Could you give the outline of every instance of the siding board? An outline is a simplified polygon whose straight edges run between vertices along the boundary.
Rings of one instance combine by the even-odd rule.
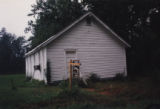
[[[46,73],[45,75],[47,68],[47,64],[46,66],[47,62],[47,61],[46,57],[47,59],[46,51],[47,53],[46,48],[44,48],[39,51],[31,55],[26,57],[26,76],[28,77],[32,77],[34,79],[40,80],[44,80],[46,83]],[[41,69],[42,70],[35,70],[34,67],[36,65],[40,65]]]
[[[102,78],[113,77],[117,73],[122,73],[126,71],[126,64],[125,47],[116,40],[111,33],[111,32],[107,31],[95,21],[94,20],[91,26],[87,26],[84,20],[83,20],[73,28],[59,37],[47,46],[47,60],[50,62],[51,72],[52,81],[62,80],[69,75],[66,72],[66,68],[65,53],[65,49],[76,49],[77,58],[80,59],[81,64],[82,64],[80,68],[81,75],[82,77],[86,76],[86,77],[91,73],[96,73]]]

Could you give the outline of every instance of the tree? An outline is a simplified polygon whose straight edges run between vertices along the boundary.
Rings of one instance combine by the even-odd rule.
[[[76,1],[66,0],[45,0],[47,1],[42,0],[38,0],[36,4],[32,6],[31,14],[28,15],[31,16],[35,16],[35,22],[31,21],[29,21],[29,27],[25,29],[28,30],[26,31],[32,30],[33,36],[31,39],[31,42],[32,48],[39,44],[56,33],[58,32],[69,24],[83,14],[83,9],[81,5]]]
[[[16,36],[12,34],[8,33],[7,33],[5,28],[1,28],[3,29],[0,31],[1,36],[0,39],[0,67],[1,65],[0,70],[0,74],[11,73],[20,72],[24,72],[24,58],[25,48],[23,46],[25,42],[25,41],[24,37],[20,37],[16,38]]]

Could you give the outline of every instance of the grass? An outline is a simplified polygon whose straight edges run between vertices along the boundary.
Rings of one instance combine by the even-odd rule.
[[[25,80],[25,76],[23,75],[2,75],[4,76],[0,76],[0,109],[15,109],[13,108],[17,109],[17,106],[25,104],[29,104],[36,103],[50,99],[58,94],[58,92],[60,89],[56,87],[50,87],[46,86],[43,84],[36,81],[30,82],[26,82]],[[16,88],[13,88],[14,87]]]
[[[88,88],[84,88],[74,87],[73,88],[71,92],[66,86],[62,84],[61,86],[47,86],[42,83],[44,82],[40,82],[33,80],[32,82],[26,81],[25,76],[23,75],[17,74],[19,75],[1,75],[0,78],[0,109],[76,109],[130,109],[144,109],[150,105],[153,104],[160,104],[160,88],[147,78],[139,79],[132,81],[115,81],[96,82],[92,83],[92,87]]]

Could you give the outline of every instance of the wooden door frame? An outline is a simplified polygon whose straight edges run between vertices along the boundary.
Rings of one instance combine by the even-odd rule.
[[[78,49],[72,49],[68,48],[70,49],[64,49],[64,59],[65,57],[64,61],[65,73],[65,79],[68,79],[67,67],[66,62],[67,64],[67,58],[66,60],[67,56],[66,58],[66,52],[69,51],[74,51],[76,55],[75,54],[75,59],[79,58],[78,57],[77,53]]]

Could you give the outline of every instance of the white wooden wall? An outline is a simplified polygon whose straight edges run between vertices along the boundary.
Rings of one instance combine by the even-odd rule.
[[[26,75],[27,77],[31,77],[38,80],[44,80],[46,83],[46,78],[47,64],[46,48],[44,48],[39,51],[33,54],[26,57]],[[40,65],[41,69],[41,71],[37,70],[34,69],[35,64],[36,65]]]
[[[69,31],[62,36],[53,41],[53,43],[49,44],[47,48],[47,58],[50,63],[52,77],[52,81],[62,80],[68,76],[66,72],[66,65],[65,50],[68,49],[74,49],[76,50],[77,58],[80,59],[81,64],[82,64],[80,68],[81,74],[79,74],[83,77],[88,77],[89,73],[94,73],[98,74],[101,78],[113,77],[114,76],[118,73],[123,73],[124,71],[127,75],[126,68],[126,54],[124,45],[119,42],[119,40],[115,39],[115,36],[111,33],[102,27],[98,22],[94,21],[95,22],[90,25],[92,26],[88,26],[84,20],[74,27]]]

